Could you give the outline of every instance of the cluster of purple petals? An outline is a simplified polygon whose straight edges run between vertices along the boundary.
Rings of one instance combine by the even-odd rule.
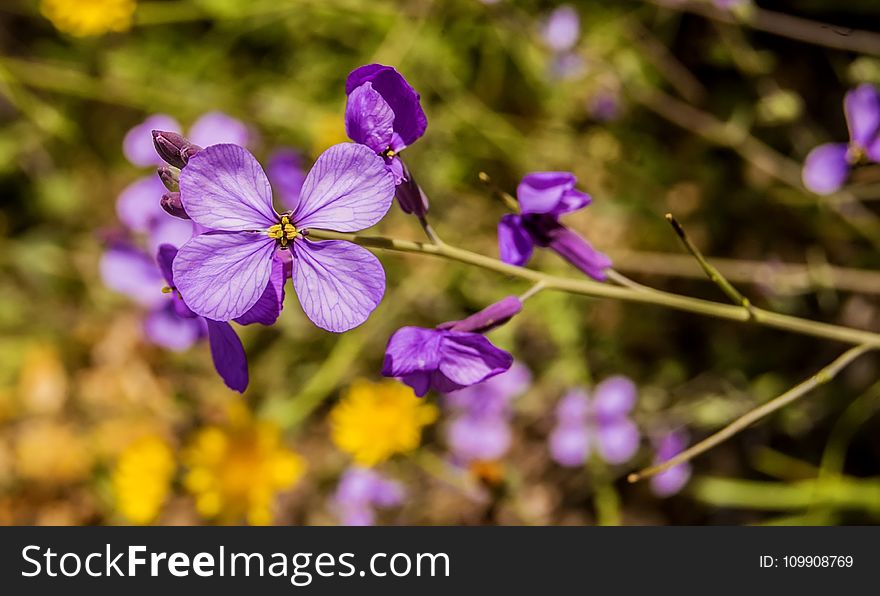
[[[806,188],[820,195],[830,194],[840,189],[846,182],[853,167],[866,162],[880,162],[880,92],[875,86],[865,83],[848,92],[844,99],[844,112],[850,136],[848,143],[829,143],[817,146],[807,155],[802,172],[802,179]]]
[[[404,327],[395,332],[389,340],[386,350],[382,372],[384,376],[398,378],[413,389],[418,396],[423,396],[431,389],[441,393],[449,393],[485,381],[510,369],[513,359],[509,353],[495,346],[482,334],[508,321],[522,310],[522,303],[517,297],[509,296],[462,320],[444,323],[435,328]]]
[[[446,428],[446,437],[452,456],[453,462],[459,465],[466,465],[472,462],[497,460],[507,452],[511,443],[511,402],[526,391],[531,383],[531,372],[523,365],[515,362],[508,370],[481,383],[446,394],[443,404],[452,417]]]
[[[613,376],[596,385],[591,397],[587,390],[580,388],[571,390],[558,403],[556,411],[556,425],[550,436],[549,445],[552,458],[561,465],[571,467],[583,466],[595,448],[601,459],[610,464],[621,464],[630,460],[639,449],[640,433],[630,414],[637,400],[637,388],[631,380],[622,376]]]
[[[561,215],[581,209],[591,203],[591,196],[575,189],[576,177],[570,172],[537,172],[526,175],[518,185],[517,194],[520,212],[503,216],[498,226],[499,253],[502,261],[519,266],[525,265],[531,257],[535,246],[548,248],[554,251],[580,270],[596,280],[604,281],[606,277],[605,270],[611,266],[611,260],[604,254],[598,251],[587,241],[558,221]]]
[[[666,497],[676,494],[687,484],[692,472],[690,463],[686,462],[673,467],[652,477],[650,481],[652,490],[657,496]],[[662,436],[654,441],[655,453],[653,464],[657,465],[666,461],[683,451],[688,446],[688,436],[684,431],[676,430]]]
[[[342,475],[333,498],[332,506],[339,518],[341,524],[351,526],[374,526],[377,508],[390,508],[400,505],[404,496],[404,490],[400,483],[388,479],[373,469],[358,467],[351,467]]]

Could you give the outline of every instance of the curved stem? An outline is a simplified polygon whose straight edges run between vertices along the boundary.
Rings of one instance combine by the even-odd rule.
[[[622,287],[586,279],[572,279],[549,275],[534,270],[507,264],[492,258],[446,244],[439,245],[391,238],[334,232],[314,229],[309,231],[309,238],[346,240],[366,247],[397,252],[423,254],[465,263],[508,276],[536,282],[543,281],[546,289],[599,298],[609,298],[659,306],[727,320],[739,321],[854,345],[863,345],[880,348],[880,334],[872,332],[803,319],[777,313],[754,307],[750,312],[741,307],[698,299],[647,288]]]

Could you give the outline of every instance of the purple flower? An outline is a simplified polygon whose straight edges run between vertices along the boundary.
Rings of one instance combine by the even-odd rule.
[[[552,11],[542,27],[541,35],[546,45],[555,52],[562,53],[570,51],[576,44],[580,35],[580,22],[579,15],[576,9],[569,5],[561,5]]]
[[[620,116],[621,106],[620,98],[618,93],[609,89],[599,91],[588,100],[587,106],[587,110],[590,116],[595,120],[599,122],[610,122],[615,120]]]
[[[397,482],[387,479],[376,471],[368,468],[352,467],[343,474],[333,498],[333,506],[340,518],[342,525],[363,526],[373,525],[375,518],[374,508],[388,508],[397,506],[402,502],[404,495],[403,487]]]
[[[299,152],[291,148],[280,148],[273,152],[267,163],[267,174],[272,185],[285,209],[295,210],[299,202],[301,191],[305,180],[306,174],[302,167],[302,157]]]
[[[841,188],[847,180],[852,167],[867,161],[880,162],[880,93],[873,85],[865,83],[847,93],[844,100],[844,110],[850,137],[849,143],[830,143],[817,146],[808,155],[805,161],[802,176],[804,185],[810,190],[818,194],[830,194]]]
[[[573,467],[584,465],[593,447],[597,447],[600,457],[609,464],[620,464],[629,460],[638,449],[640,437],[639,430],[629,416],[637,397],[637,388],[627,377],[615,376],[605,380],[595,388],[592,401],[586,389],[575,389],[566,394],[557,405],[557,424],[550,437],[549,443],[551,455],[560,465]]]
[[[509,369],[513,360],[510,354],[496,347],[481,334],[507,321],[522,309],[522,303],[515,297],[508,297],[463,320],[444,323],[434,329],[415,327],[403,327],[393,334],[388,343],[382,371],[383,376],[398,378],[413,389],[418,396],[424,396],[430,388],[443,393],[449,393],[489,379]]]
[[[667,497],[677,493],[682,489],[689,479],[692,471],[690,463],[686,462],[673,467],[651,478],[651,487],[656,496]],[[685,449],[688,443],[687,434],[681,431],[674,431],[665,435],[655,443],[656,452],[653,464],[659,464],[670,459]]]
[[[526,175],[516,189],[521,213],[504,215],[498,225],[499,249],[501,260],[507,263],[519,266],[525,265],[531,257],[535,245],[550,248],[589,276],[601,281],[605,279],[605,270],[612,264],[608,257],[595,249],[584,239],[560,223],[558,219],[560,215],[581,209],[591,203],[591,196],[575,189],[576,179],[573,174],[566,172],[537,172]]]
[[[189,216],[208,231],[185,243],[174,262],[174,279],[187,305],[200,316],[219,321],[234,319],[249,311],[268,287],[276,251],[291,249],[294,288],[306,315],[318,326],[332,332],[343,332],[363,323],[384,295],[385,275],[381,264],[368,250],[347,241],[330,240],[314,242],[307,239],[307,227],[323,228],[343,232],[359,231],[378,222],[388,210],[394,193],[393,180],[380,158],[359,144],[338,144],[322,153],[306,177],[296,209],[279,215],[273,208],[270,181],[254,157],[246,149],[229,143],[207,147],[194,155],[180,174],[180,197]]]
[[[530,385],[531,375],[526,367],[516,362],[508,370],[481,383],[447,394],[443,403],[455,415],[445,431],[456,463],[467,464],[476,461],[491,461],[499,458],[507,452],[511,441],[510,419],[511,415],[510,402],[525,391]]]

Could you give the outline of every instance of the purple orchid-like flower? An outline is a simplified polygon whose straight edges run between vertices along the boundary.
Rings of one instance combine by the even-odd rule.
[[[592,278],[602,281],[606,278],[605,270],[612,265],[607,256],[593,248],[590,243],[559,222],[559,216],[585,207],[591,203],[591,196],[575,189],[576,179],[573,174],[566,172],[539,172],[526,175],[517,187],[517,196],[521,213],[504,215],[498,225],[499,249],[501,261],[518,266],[524,266],[530,259],[535,246],[548,247]]]
[[[356,526],[369,526],[375,524],[375,508],[388,508],[397,506],[402,502],[404,495],[403,487],[398,482],[388,479],[373,469],[357,467],[351,467],[343,474],[333,498],[333,507],[336,511],[343,525]]]
[[[523,305],[518,298],[510,296],[463,320],[444,323],[436,328],[404,327],[395,332],[389,339],[382,371],[383,376],[398,378],[413,389],[417,396],[423,396],[431,389],[446,394],[482,382],[509,369],[513,361],[511,354],[496,347],[481,334],[507,321],[521,311]]]
[[[651,488],[655,495],[662,497],[672,496],[680,491],[686,484],[690,478],[692,470],[690,463],[686,462],[673,467],[658,474],[651,478]],[[653,463],[655,465],[665,462],[681,452],[688,446],[688,435],[682,431],[672,431],[654,442],[656,451]]]
[[[398,154],[421,137],[426,130],[427,120],[420,103],[420,96],[393,67],[376,64],[361,66],[350,73],[346,82],[347,102],[345,116],[346,132],[353,141],[365,145],[384,159],[389,170],[393,174],[396,185],[400,185],[397,195],[400,206],[406,212],[422,216],[427,212],[428,204],[426,196],[417,185]]]
[[[875,86],[865,83],[848,92],[844,99],[844,110],[850,137],[849,143],[829,143],[817,146],[808,155],[805,161],[802,173],[803,184],[812,192],[822,195],[834,193],[844,185],[853,167],[866,162],[880,162],[880,92]]]
[[[637,390],[633,382],[624,376],[615,376],[605,380],[594,389],[592,401],[587,390],[578,388],[567,393],[559,402],[556,413],[557,423],[549,439],[551,457],[562,466],[576,467],[585,464],[595,444],[601,458],[609,464],[620,464],[629,460],[636,452],[639,446],[640,434],[636,424],[628,417],[636,402]]]
[[[237,318],[249,311],[268,287],[277,250],[291,250],[293,259],[292,272],[294,288],[306,315],[318,326],[332,332],[344,332],[364,322],[384,296],[385,274],[380,262],[367,250],[350,242],[338,240],[308,241],[308,228],[330,229],[340,232],[356,232],[374,224],[385,215],[393,198],[394,184],[381,159],[363,145],[345,143],[331,147],[318,158],[305,180],[295,209],[280,215],[273,208],[270,181],[254,157],[245,148],[229,144],[211,145],[192,156],[180,175],[180,197],[187,214],[207,231],[182,246],[173,265],[177,287],[190,309],[201,316],[221,322]]]
[[[513,399],[525,392],[531,384],[531,374],[523,364],[514,363],[508,370],[481,383],[447,394],[443,404],[453,413],[453,418],[446,429],[447,440],[456,463],[464,465],[477,461],[492,461],[501,457],[508,451],[511,441],[510,420],[512,413],[510,405]]]

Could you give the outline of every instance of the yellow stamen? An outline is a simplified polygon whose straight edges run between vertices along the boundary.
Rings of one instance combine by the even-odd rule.
[[[164,294],[168,294],[173,292],[173,288],[169,287],[170,286],[166,286],[162,288],[161,292]]]
[[[269,227],[267,233],[270,238],[281,241],[280,242],[281,247],[285,247],[298,236],[298,232],[294,225],[290,221],[289,216],[283,215],[279,224],[275,224]]]

